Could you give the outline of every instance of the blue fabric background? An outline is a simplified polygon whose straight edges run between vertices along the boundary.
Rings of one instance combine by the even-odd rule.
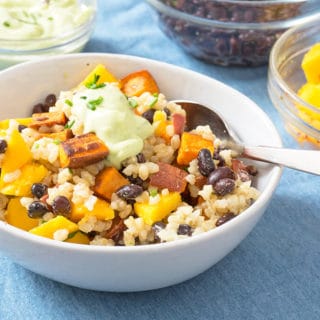
[[[285,169],[279,186],[265,215],[253,231],[231,254],[207,271],[195,278],[179,285],[155,291],[123,294],[88,291],[60,284],[37,275],[15,264],[0,253],[0,320],[23,319],[112,319],[116,320],[129,319],[264,319],[320,319],[320,181],[318,177]],[[296,147],[295,142],[284,130],[279,118],[270,101],[266,90],[267,68],[225,68],[207,64],[188,56],[172,42],[162,34],[156,23],[155,16],[148,5],[142,0],[100,0],[98,22],[93,36],[84,51],[130,54],[164,61],[197,71],[224,82],[247,95],[269,114],[279,130],[285,146]]]

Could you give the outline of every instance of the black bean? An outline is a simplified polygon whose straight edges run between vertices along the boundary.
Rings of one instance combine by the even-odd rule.
[[[47,185],[46,185],[42,183],[34,183],[31,187],[31,191],[34,196],[40,199],[42,197],[46,194],[47,194],[47,189],[48,189]]]
[[[56,101],[56,96],[54,94],[50,94],[45,98],[45,102],[44,102],[47,106],[51,107],[55,105]]]
[[[192,229],[190,225],[186,224],[179,224],[177,232],[178,235],[186,235],[191,236],[192,234]]]
[[[171,113],[169,109],[166,107],[162,110],[166,113],[167,118],[170,117]]]
[[[225,214],[219,218],[218,219],[215,224],[216,226],[220,226],[228,221],[232,219],[237,215],[233,214],[235,213],[229,212]]]
[[[57,196],[53,201],[52,206],[52,210],[54,214],[67,216],[68,215],[70,214],[71,210],[71,204],[69,200],[69,199],[64,196]]]
[[[143,153],[138,153],[136,156],[138,163],[145,163],[146,161],[145,157]]]
[[[18,130],[21,134],[22,130],[23,130],[27,128],[27,126],[20,124],[18,126]]]
[[[28,207],[27,211],[30,218],[39,218],[49,211],[48,207],[47,206],[44,202],[38,201],[33,201]]]
[[[161,222],[163,221],[158,221],[153,224],[152,229],[154,232],[155,242],[160,242],[161,240],[159,236],[158,237],[158,233],[166,227],[165,223]]]
[[[215,193],[221,196],[223,196],[233,191],[235,187],[235,181],[232,179],[228,178],[224,178],[219,180],[214,184],[213,189]]]
[[[202,175],[205,176],[209,176],[210,173],[215,170],[215,165],[213,160],[212,155],[209,149],[204,148],[200,150],[197,157],[199,170]]]
[[[0,154],[6,153],[4,152],[6,151],[8,144],[7,146],[7,141],[3,139],[0,139]]]
[[[121,198],[126,201],[133,200],[137,197],[143,192],[143,188],[139,185],[135,184],[129,184],[131,185],[126,185],[122,187],[119,188],[116,192],[117,195]]]
[[[143,113],[142,112],[142,117],[143,117],[147,120],[152,124],[153,122],[153,117],[156,110],[154,109],[148,109],[148,110]]]
[[[218,181],[222,179],[227,178],[234,180],[236,179],[234,172],[229,167],[225,166],[221,167],[216,168],[213,172],[212,171],[208,177],[208,179],[207,183],[212,185],[214,186]]]
[[[45,112],[45,107],[43,103],[39,103],[33,106],[33,108],[32,113],[41,113]]]

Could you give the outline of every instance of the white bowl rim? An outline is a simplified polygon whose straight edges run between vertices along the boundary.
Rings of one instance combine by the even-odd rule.
[[[99,253],[104,254],[108,252],[115,254],[136,254],[140,252],[151,252],[174,249],[177,247],[187,247],[190,243],[205,242],[210,238],[220,234],[230,228],[237,228],[237,225],[248,216],[252,216],[269,201],[280,180],[283,170],[282,166],[274,165],[270,165],[271,177],[265,189],[254,203],[240,214],[226,223],[209,231],[187,238],[168,242],[133,246],[97,246],[63,242],[35,235],[11,225],[4,221],[0,221],[0,232],[6,232],[11,234],[22,241],[27,241],[35,244],[39,246],[49,247],[53,249],[63,249],[67,251],[74,251],[85,252],[91,254],[95,254]],[[10,67],[4,70],[0,71],[0,75],[25,66],[32,66],[40,62],[49,62],[53,63],[58,60],[71,59],[83,57],[111,58],[132,59],[150,64],[154,64],[168,68],[179,70],[183,72],[215,82],[231,91],[233,91],[252,102],[251,103],[251,108],[258,112],[266,122],[269,128],[273,133],[273,138],[274,146],[278,147],[282,147],[282,141],[280,136],[267,114],[251,100],[239,91],[220,81],[195,71],[165,62],[155,60],[147,58],[131,55],[107,53],[97,53],[91,52],[89,53],[75,53],[43,58],[37,60],[24,62]]]

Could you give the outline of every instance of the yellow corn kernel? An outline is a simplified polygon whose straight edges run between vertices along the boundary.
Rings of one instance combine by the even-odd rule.
[[[178,207],[181,202],[181,198],[180,193],[176,192],[171,192],[166,195],[160,195],[160,199],[158,203],[153,204],[147,203],[140,203],[136,202],[134,205],[134,209],[137,215],[143,219],[145,223],[152,226],[155,222],[160,221],[164,219],[173,211]]]
[[[27,209],[21,205],[20,201],[21,197],[16,197],[18,198],[14,198],[10,199],[5,216],[7,222],[11,225],[24,230],[28,231],[33,228],[39,225],[39,219],[30,218],[27,213]]]
[[[67,229],[69,232],[69,234],[79,230],[78,225],[63,216],[60,215],[30,230],[29,232],[33,234],[48,238],[53,239],[54,235],[54,233],[58,230],[63,229]]]

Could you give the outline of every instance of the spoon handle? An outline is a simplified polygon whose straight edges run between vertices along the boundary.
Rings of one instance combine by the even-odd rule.
[[[242,155],[243,157],[281,165],[294,169],[318,175],[320,175],[320,151],[312,150],[301,150],[272,147],[259,146],[257,147],[244,147]]]

